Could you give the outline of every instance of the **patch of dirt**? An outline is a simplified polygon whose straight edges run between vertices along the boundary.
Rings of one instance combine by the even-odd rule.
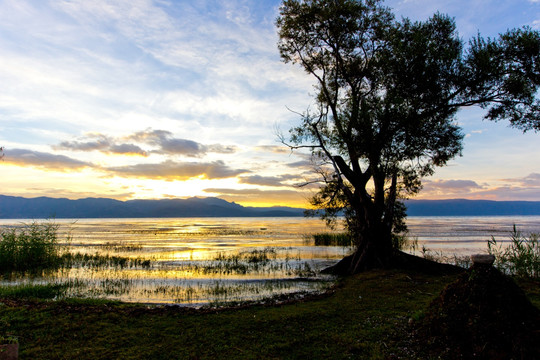
[[[511,278],[506,276],[492,266],[475,264],[455,281],[447,286],[429,306],[424,318],[415,324],[414,339],[419,352],[431,357],[447,359],[540,359],[540,310],[532,305],[524,293]]]

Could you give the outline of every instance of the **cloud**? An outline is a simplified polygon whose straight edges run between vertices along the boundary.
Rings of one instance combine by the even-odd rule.
[[[290,148],[286,146],[272,145],[259,145],[261,146],[256,146],[255,149],[257,151],[274,153],[275,154],[290,154],[291,152]]]
[[[313,170],[314,168],[314,163],[310,160],[302,160],[300,161],[289,163],[284,165],[288,166],[287,167],[299,169],[304,169]]]
[[[112,190],[104,192],[80,191],[49,187],[34,187],[30,188],[26,188],[25,197],[42,197],[45,193],[47,197],[60,198],[77,199],[88,198],[94,198],[105,197],[118,200],[126,200],[134,198],[136,194],[133,192],[127,192],[123,193]],[[11,194],[7,191],[4,195],[20,196],[20,194],[16,193]]]
[[[3,161],[7,163],[19,166],[30,166],[48,170],[64,171],[77,170],[88,167],[92,167],[92,164],[74,159],[63,155],[58,155],[30,150],[24,149],[7,149],[3,151],[5,154]]]
[[[417,198],[441,199],[464,198],[470,199],[507,200],[527,200],[532,201],[540,198],[540,173],[532,173],[524,177],[518,178],[511,178],[488,181],[480,185],[476,182],[471,180],[424,180],[424,187]]]
[[[172,181],[173,180],[187,180],[195,178],[212,179],[221,179],[234,177],[240,174],[250,172],[244,169],[233,169],[226,165],[223,161],[203,162],[198,163],[194,162],[177,162],[169,160],[161,163],[151,164],[140,164],[106,168],[105,170],[113,174],[124,177],[132,177],[150,179],[156,179]]]
[[[236,152],[237,148],[231,145],[228,146],[219,144],[205,145],[191,140],[179,138],[175,138],[171,132],[164,130],[157,130],[147,129],[147,130],[135,133],[126,137],[128,139],[152,145],[157,147],[157,149],[152,151],[153,153],[176,155],[182,155],[194,157],[200,157],[210,152],[228,154]]]
[[[520,183],[521,185],[528,186],[536,186],[540,187],[540,174],[536,173],[532,173],[522,178],[513,179],[509,179]]]
[[[116,143],[115,139],[102,134],[88,134],[86,139],[82,139],[74,141],[64,141],[57,145],[53,146],[54,149],[63,150],[90,151],[97,150],[106,153],[129,155],[148,156],[147,152],[134,144]]]
[[[267,186],[283,187],[284,186],[292,186],[283,182],[293,180],[299,181],[302,179],[295,175],[266,176],[253,175],[251,176],[245,176],[239,178],[239,182],[243,184],[247,184]]]
[[[472,180],[429,180],[425,179],[421,182],[423,183],[423,188],[417,198],[441,199],[462,198],[473,196],[485,188],[485,187]]]
[[[501,181],[512,183],[519,186],[532,187],[539,187],[540,189],[540,173],[533,173],[521,178],[514,178],[502,179]]]
[[[249,204],[261,206],[267,206],[283,204],[290,206],[304,207],[308,206],[307,194],[299,190],[272,190],[250,189],[211,188],[203,189],[204,192],[211,194],[218,194],[219,197],[228,201],[232,201],[243,204]]]
[[[471,196],[466,197],[472,199],[487,199],[501,201],[514,201],[518,200],[525,201],[537,201],[540,197],[540,187],[524,188],[524,187],[508,185],[509,186],[500,186],[494,187],[475,193]]]
[[[474,181],[470,180],[432,180],[434,181],[424,180],[424,189],[428,189],[432,190],[437,189],[441,190],[458,191],[465,190],[478,189],[483,188]]]
[[[171,132],[164,130],[156,130],[149,129],[118,138],[111,137],[103,134],[95,133],[89,133],[84,137],[74,141],[65,141],[52,147],[56,149],[82,151],[92,151],[96,150],[100,152],[129,155],[135,155],[147,157],[151,153],[171,155],[182,155],[190,157],[200,157],[209,153],[217,153],[228,154],[236,152],[236,146],[219,144],[205,145],[192,140],[179,138],[175,138]],[[151,148],[147,150],[143,150],[142,146],[150,146]],[[139,143],[141,146],[134,144]]]

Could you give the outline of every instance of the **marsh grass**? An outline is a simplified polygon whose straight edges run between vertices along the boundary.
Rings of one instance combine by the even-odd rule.
[[[316,270],[306,261],[302,261],[300,254],[295,255],[290,252],[291,248],[259,248],[229,253],[218,253],[213,259],[201,261],[184,261],[177,263],[158,262],[154,266],[154,260],[141,257],[115,256],[117,252],[141,251],[142,246],[117,242],[107,242],[99,246],[97,253],[74,252],[69,231],[60,233],[68,235],[66,241],[58,242],[59,226],[53,222],[35,223],[9,227],[1,232],[0,251],[0,269],[4,283],[0,288],[0,298],[39,298],[43,299],[98,298],[149,301],[170,301],[204,303],[224,303],[230,301],[243,301],[266,296],[274,296],[278,293],[294,291],[299,284],[316,275]],[[203,229],[206,234],[210,232],[222,235],[252,235],[253,231],[219,228]],[[178,273],[179,278],[156,283],[155,277],[162,270]],[[214,282],[202,281],[197,283],[196,274],[217,278]],[[240,276],[242,280],[231,281],[226,278],[231,275]],[[248,276],[254,276],[260,280],[252,281]],[[316,291],[317,284],[312,286],[310,291]]]
[[[406,251],[414,254],[419,248],[418,237],[413,237],[409,235],[408,231],[398,234],[392,234],[392,244],[394,248],[402,251]]]
[[[528,238],[513,225],[513,230],[510,235],[510,243],[506,246],[496,240],[493,236],[487,243],[489,253],[495,256],[495,264],[499,269],[508,274],[524,278],[540,278],[540,253],[539,234],[531,233]]]
[[[101,248],[105,250],[116,252],[132,252],[141,251],[144,249],[142,245],[138,244],[125,244],[118,242],[106,242],[105,244],[101,245]]]
[[[309,279],[317,274],[307,262],[301,261],[299,253],[296,257],[290,253],[290,249],[278,249],[269,247],[262,249],[247,250],[236,253],[219,253],[211,260],[199,262],[184,261],[169,268],[167,264],[163,269],[159,265],[154,267],[149,259],[129,258],[100,254],[62,253],[58,267],[53,271],[28,277],[24,273],[4,276],[5,282],[0,288],[0,297],[56,299],[82,299],[89,298],[131,301],[177,303],[199,306],[203,304],[224,304],[230,302],[244,302],[296,291],[301,288],[309,292],[314,292],[331,283],[329,279]],[[161,282],[159,272],[164,270],[176,272],[179,277]],[[196,273],[216,277],[215,281],[197,280]],[[227,280],[228,275],[247,275],[248,279]],[[90,275],[81,277],[75,269],[80,269]],[[263,277],[254,281],[248,277],[255,274]],[[124,269],[134,269],[136,273],[123,273]],[[298,285],[306,283],[310,285]]]
[[[146,269],[151,268],[151,260],[142,258],[134,258],[97,254],[89,255],[91,254],[71,253],[62,254],[61,260],[62,268],[87,268],[96,269],[111,268],[115,269],[134,268],[138,267]]]
[[[60,267],[62,261],[62,255],[65,250],[58,242],[57,233],[59,225],[51,222],[40,223],[35,222],[5,229],[0,232],[0,272],[21,271],[27,271],[32,272]]]
[[[219,253],[214,259],[207,261],[198,263],[186,262],[179,267],[183,270],[188,270],[194,273],[208,274],[221,276],[232,275],[246,275],[263,274],[269,276],[283,274],[290,276],[301,276],[306,277],[315,275],[315,271],[307,262],[301,261],[300,255],[293,256],[287,251],[279,257],[278,250],[270,247],[260,250],[258,249],[229,254],[225,253]]]
[[[337,246],[350,247],[354,245],[352,237],[347,233],[315,233],[317,234],[312,234],[308,236],[313,239],[315,246]]]
[[[16,284],[18,285],[4,286],[0,287],[0,297],[3,298],[32,299],[55,299],[63,296],[69,287],[67,284]]]

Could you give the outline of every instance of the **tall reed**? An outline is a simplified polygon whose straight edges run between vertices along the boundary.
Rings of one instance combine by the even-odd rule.
[[[493,236],[487,243],[489,253],[495,256],[495,265],[503,271],[509,274],[519,277],[523,277],[540,278],[540,251],[539,234],[530,234],[528,238],[514,226],[512,231],[509,245],[504,247],[502,243],[497,242]]]
[[[48,222],[40,223],[34,222],[30,224],[24,224],[21,226],[8,228],[0,232],[0,271],[32,271],[48,269],[58,267],[61,263],[62,247],[58,244],[57,232],[60,226],[52,222]]]
[[[353,246],[353,240],[349,233],[316,233],[311,235],[314,241],[315,246],[341,246],[348,247]]]

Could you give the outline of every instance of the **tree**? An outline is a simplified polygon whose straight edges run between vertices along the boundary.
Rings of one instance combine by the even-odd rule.
[[[527,28],[509,31],[495,40],[483,38],[479,35],[470,41],[467,48],[457,34],[454,21],[446,15],[436,14],[424,22],[396,21],[391,11],[376,0],[284,0],[276,22],[280,38],[278,46],[283,62],[298,64],[316,80],[315,108],[301,114],[302,124],[291,130],[290,148],[310,148],[314,159],[319,163],[320,189],[310,202],[322,211],[323,218],[331,219],[344,211],[348,229],[358,244],[355,253],[336,265],[336,272],[354,273],[368,268],[389,266],[405,255],[398,251],[392,240],[392,233],[403,230],[405,209],[400,199],[412,196],[420,191],[422,178],[433,174],[436,167],[443,166],[462,151],[463,135],[454,117],[460,108],[477,105],[487,110],[485,118],[491,120],[509,120],[511,125],[524,131],[540,129],[540,101],[535,97],[540,81],[540,34]]]

